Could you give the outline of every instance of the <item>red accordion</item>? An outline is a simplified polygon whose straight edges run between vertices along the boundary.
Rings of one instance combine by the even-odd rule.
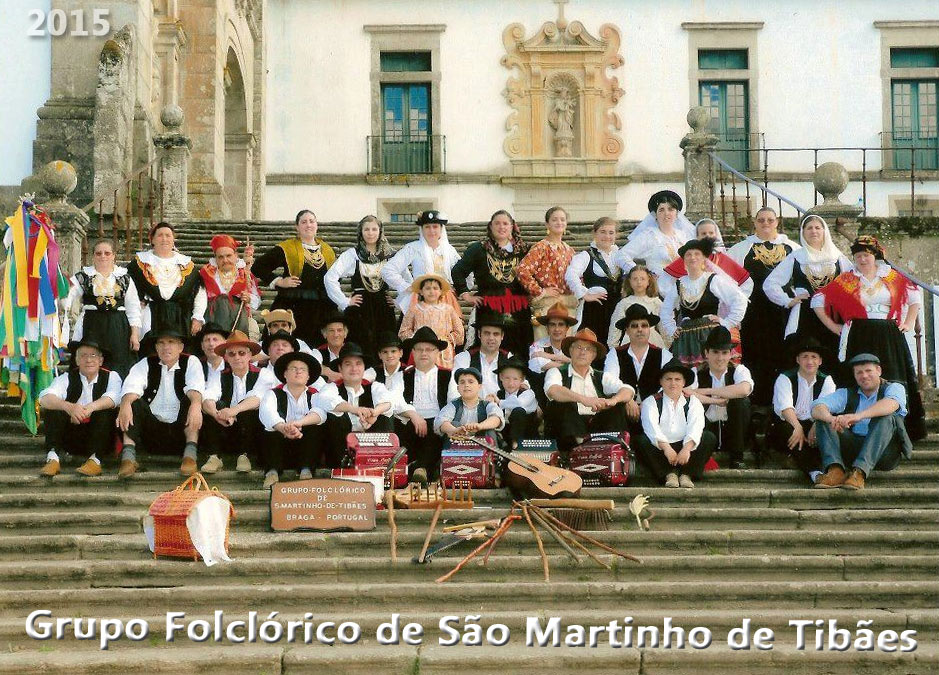
[[[474,488],[495,488],[495,468],[494,453],[470,441],[456,440],[451,440],[446,443],[441,455],[441,468],[440,475],[443,485],[449,488],[455,486],[468,485]]]
[[[347,451],[342,463],[342,468],[333,470],[333,477],[339,477],[353,475],[384,475],[388,464],[401,448],[397,435],[393,433],[366,433],[349,433],[346,439]],[[407,455],[403,454],[398,460],[394,468],[394,487],[399,488],[406,486],[408,482]],[[391,487],[389,477],[385,476],[385,488]]]
[[[634,473],[634,459],[629,444],[630,437],[627,431],[619,433],[592,434],[589,440],[573,449],[570,454],[569,468],[582,477],[584,486],[598,487],[624,486],[628,483],[630,475]]]

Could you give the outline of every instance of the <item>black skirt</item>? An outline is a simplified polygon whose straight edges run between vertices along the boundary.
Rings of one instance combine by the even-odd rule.
[[[130,327],[125,312],[116,310],[111,311],[91,310],[85,310],[83,314],[82,327],[83,338],[96,342],[106,348],[110,352],[103,365],[105,367],[115,371],[123,378],[135,362],[135,353],[130,350]]]
[[[601,342],[605,343],[609,334],[610,321],[614,310],[620,299],[619,293],[608,292],[608,298],[601,302],[582,302],[581,321],[578,329],[587,328],[593,331]]]
[[[376,292],[358,291],[363,299],[360,306],[350,306],[344,311],[349,323],[349,332],[348,341],[358,344],[366,354],[377,359],[377,343],[378,335],[383,332],[391,332],[397,335],[397,322],[394,307],[387,302],[388,292],[383,290]]]

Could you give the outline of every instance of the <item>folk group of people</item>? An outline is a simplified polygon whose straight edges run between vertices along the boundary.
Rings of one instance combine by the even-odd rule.
[[[679,195],[666,189],[651,196],[646,216],[619,247],[617,220],[597,219],[590,247],[578,253],[564,241],[568,214],[559,206],[546,211],[546,237],[530,246],[507,210],[492,214],[484,238],[459,253],[447,240],[447,216],[435,209],[418,214],[417,239],[393,251],[376,217],[359,221],[356,245],[338,255],[319,235],[316,214],[306,209],[296,215],[296,234],[255,258],[255,250],[222,233],[211,238],[212,259],[199,269],[175,248],[175,228],[160,222],[149,231],[150,246],[125,267],[116,265],[114,243],[104,239],[93,246],[93,263],[74,274],[63,312],[70,318],[72,367],[41,394],[48,455],[42,475],[58,474],[62,452],[88,456],[77,472],[91,477],[102,473],[101,463],[118,453],[121,478],[138,470],[138,449],[181,457],[180,473],[215,472],[230,464],[243,473],[260,464],[268,488],[288,469],[306,478],[340,467],[348,432],[396,432],[409,451],[411,479],[424,482],[437,476],[442,448],[450,436],[485,435],[510,450],[539,433],[557,440],[562,460],[591,433],[630,430],[635,454],[656,479],[670,487],[692,487],[715,452],[729,468],[740,468],[755,427],[774,449],[789,454],[817,487],[861,488],[873,469],[891,470],[924,432],[923,409],[907,341],[923,301],[919,289],[885,262],[885,250],[873,236],[857,237],[847,257],[837,248],[824,218],[810,215],[801,220],[798,243],[779,232],[777,213],[765,206],[755,216],[755,232],[727,250],[715,220],[688,221]],[[271,309],[259,313],[262,286],[277,290]],[[459,300],[473,307],[465,325]]]

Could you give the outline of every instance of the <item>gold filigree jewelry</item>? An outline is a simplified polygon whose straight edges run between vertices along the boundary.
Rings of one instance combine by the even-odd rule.
[[[758,262],[769,268],[773,268],[779,264],[787,255],[785,247],[781,244],[767,245],[763,243],[753,244],[753,259]]]
[[[385,261],[381,261],[377,263],[366,263],[359,261],[359,273],[364,289],[372,294],[378,292],[381,288],[383,281],[381,277],[381,270]]]
[[[310,250],[305,247],[303,248],[304,258],[304,263],[316,269],[322,268],[325,263],[325,259],[321,247],[316,248],[316,250]]]
[[[837,269],[833,264],[830,269],[819,273],[814,273],[809,270],[807,266],[803,266],[803,272],[810,284],[814,292],[830,283],[835,278]]]
[[[868,286],[862,285],[861,289],[861,293],[864,297],[869,299],[876,295],[884,286],[882,279],[879,276],[872,284]]]
[[[226,290],[230,289],[237,279],[238,274],[238,270],[236,269],[229,271],[223,271],[219,268],[218,273],[222,288]]]
[[[509,284],[515,281],[516,277],[517,258],[513,257],[503,259],[499,259],[487,253],[487,262],[490,275],[498,282],[504,284]]]
[[[95,297],[96,303],[99,307],[112,309],[117,307],[117,299],[121,294],[121,289],[114,278],[110,276],[106,277],[97,272],[92,279],[92,291]]]
[[[689,293],[682,285],[679,280],[677,283],[681,301],[682,308],[692,311],[696,310],[701,301],[705,291],[708,288],[707,277],[704,277],[704,282],[702,283],[700,291],[693,294]]]

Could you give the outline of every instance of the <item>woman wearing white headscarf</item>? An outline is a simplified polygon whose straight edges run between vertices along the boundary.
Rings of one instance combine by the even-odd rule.
[[[627,243],[617,251],[614,261],[627,274],[635,264],[634,258],[643,258],[649,269],[657,278],[660,290],[664,294],[675,288],[674,279],[664,273],[664,268],[670,263],[680,257],[677,250],[688,241],[695,238],[695,228],[681,211],[683,204],[681,197],[673,191],[664,190],[651,195],[648,204],[648,213],[628,237]]]
[[[853,269],[853,264],[837,247],[833,242],[827,222],[821,216],[807,215],[800,223],[800,243],[802,247],[790,253],[765,279],[763,289],[768,299],[777,305],[790,309],[783,336],[798,334],[802,340],[812,336],[821,343],[824,350],[822,356],[824,367],[833,368],[837,361],[838,337],[826,328],[809,305],[811,297],[840,274]],[[784,290],[791,287],[791,293]]]
[[[425,274],[436,274],[443,277],[452,284],[453,280],[451,270],[461,257],[454,247],[449,243],[446,231],[448,217],[442,212],[435,210],[429,210],[419,213],[416,223],[419,229],[419,238],[402,247],[382,268],[381,275],[385,282],[397,291],[397,303],[403,314],[416,302],[416,296],[410,289],[414,279]],[[445,301],[459,310],[459,305],[451,289],[445,296]]]

